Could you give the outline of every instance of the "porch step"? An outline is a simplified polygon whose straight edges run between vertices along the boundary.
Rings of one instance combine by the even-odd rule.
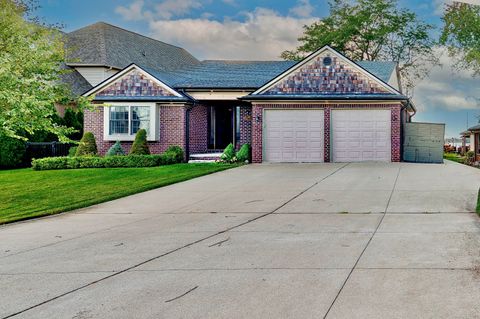
[[[201,163],[214,162],[219,160],[222,154],[223,153],[202,153],[200,154],[192,154],[190,155],[188,163]]]

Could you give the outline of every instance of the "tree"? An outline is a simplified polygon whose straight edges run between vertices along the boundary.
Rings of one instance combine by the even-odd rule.
[[[285,59],[299,60],[319,48],[328,45],[344,54],[352,60],[384,61],[393,61],[398,63],[406,93],[412,95],[415,82],[427,76],[431,68],[440,62],[434,51],[435,42],[430,34],[434,26],[420,21],[415,13],[407,9],[399,9],[396,0],[358,0],[353,2],[348,0],[333,0],[330,4],[330,15],[304,28],[304,35],[298,39],[302,44],[293,51],[284,51],[281,56]]]
[[[147,141],[147,134],[145,129],[141,129],[137,131],[134,142],[133,143],[129,153],[131,155],[149,155],[150,153]]]
[[[38,23],[38,19],[31,18],[34,2],[30,0],[0,0],[0,133],[8,136],[26,140],[37,132],[42,131],[54,134],[62,141],[69,141],[67,135],[73,133],[74,129],[56,123],[55,119],[56,113],[55,104],[61,104],[65,105],[75,103],[80,110],[90,105],[88,99],[77,97],[72,93],[69,87],[61,82],[61,75],[68,71],[63,66],[66,54],[61,32],[54,27]]]
[[[480,6],[465,3],[456,2],[446,6],[444,17],[442,19],[444,23],[443,29],[440,38],[440,43],[447,46],[450,57],[456,59],[460,67],[467,70],[471,70],[475,76],[480,75]]]

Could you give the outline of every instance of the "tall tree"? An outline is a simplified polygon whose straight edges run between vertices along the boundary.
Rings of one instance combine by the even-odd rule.
[[[480,6],[466,3],[454,2],[453,4],[447,5],[443,19],[444,25],[440,39],[440,43],[448,47],[449,55],[453,58],[457,60],[459,66],[467,70],[471,70],[474,75],[480,75]]]
[[[433,26],[420,20],[415,13],[407,9],[400,9],[396,0],[333,0],[330,4],[330,15],[304,28],[304,35],[298,39],[302,44],[293,51],[284,51],[281,56],[285,59],[300,59],[324,45],[328,45],[342,52],[352,60],[366,60],[373,61],[384,60],[397,62],[399,66],[399,71],[402,77],[404,88],[407,94],[412,95],[414,86],[417,81],[427,76],[431,68],[440,62],[434,51],[435,41],[431,35]]]
[[[55,104],[69,104],[74,103],[81,109],[89,105],[89,100],[74,96],[69,87],[61,82],[61,77],[67,70],[62,66],[65,59],[65,48],[62,38],[62,33],[54,27],[38,23],[38,19],[32,18],[35,2],[31,0],[0,0],[0,134],[22,139],[41,131],[53,133],[62,141],[68,140],[67,135],[72,133],[75,129],[57,124],[54,118],[56,114]]]

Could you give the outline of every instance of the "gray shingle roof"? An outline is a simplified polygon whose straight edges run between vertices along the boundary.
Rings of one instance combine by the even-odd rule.
[[[164,82],[175,88],[257,88],[283,72],[296,63],[292,61],[237,61],[215,60],[207,60],[193,66],[184,67],[173,72],[157,72],[147,68],[147,70]]]
[[[147,66],[139,65],[164,82],[175,88],[258,88],[295,65],[296,61],[239,61],[217,60],[207,60],[198,64],[184,67],[171,72],[160,72]],[[361,61],[358,64],[383,81],[388,82],[397,65],[393,62],[383,62]]]
[[[356,63],[386,83],[389,81],[392,74],[396,69],[396,65],[398,65],[394,62],[386,61],[358,61]]]
[[[62,82],[66,84],[71,87],[72,93],[76,95],[80,95],[89,90],[93,87],[92,86],[78,71],[73,68],[64,65],[61,67],[70,71],[60,76]]]
[[[66,34],[66,38],[67,46],[71,52],[68,57],[68,63],[79,63],[110,66],[119,68],[123,68],[133,63],[161,71],[169,71],[189,65],[195,65],[200,63],[197,59],[184,49],[108,24],[103,22],[99,22]]]

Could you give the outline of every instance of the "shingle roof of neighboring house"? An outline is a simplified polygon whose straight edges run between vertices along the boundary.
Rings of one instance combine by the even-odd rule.
[[[468,131],[479,131],[480,129],[480,124],[469,128],[468,127]]]
[[[287,70],[297,63],[296,61],[240,61],[218,60],[206,60],[198,64],[189,66],[170,72],[160,72],[147,66],[140,65],[158,78],[175,88],[256,88],[260,87],[269,81]],[[396,68],[396,63],[392,62],[374,61],[360,61],[358,64],[383,81],[387,83]]]
[[[197,59],[184,49],[102,22],[99,22],[66,34],[66,41],[70,51],[68,59],[69,64],[85,64],[106,66],[118,68],[122,69],[132,63],[134,63],[161,71],[170,71],[188,65],[195,65],[200,63]]]
[[[69,73],[62,74],[60,77],[62,82],[70,86],[72,90],[72,93],[76,95],[80,95],[89,90],[93,87],[92,86],[78,71],[73,68],[67,66],[63,66],[63,68],[67,69]]]

